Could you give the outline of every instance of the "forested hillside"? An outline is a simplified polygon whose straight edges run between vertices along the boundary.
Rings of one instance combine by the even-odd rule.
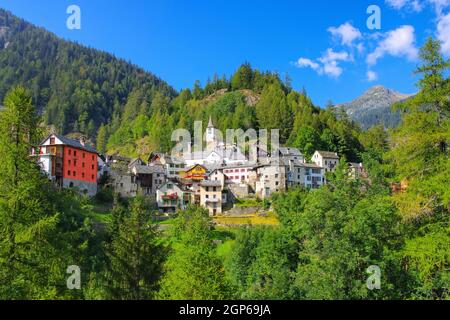
[[[248,63],[244,63],[230,78],[216,76],[203,87],[197,80],[192,89],[185,89],[172,101],[159,93],[153,101],[150,108],[142,108],[142,104],[145,99],[145,92],[139,91],[133,92],[124,109],[124,113],[121,119],[115,119],[109,124],[99,129],[98,149],[112,153],[117,152],[126,155],[145,155],[152,151],[169,151],[172,144],[170,140],[173,129],[186,128],[192,132],[194,121],[202,120],[206,127],[209,116],[213,118],[215,125],[225,133],[227,129],[249,128],[280,129],[280,143],[298,148],[309,157],[317,148],[338,152],[353,161],[357,161],[362,148],[357,137],[361,134],[359,127],[350,120],[345,112],[334,112],[332,108],[325,110],[315,106],[305,91],[297,92],[290,87],[289,79],[282,81],[277,74],[253,69]]]
[[[0,8],[0,98],[2,102],[6,93],[13,85],[22,84],[32,91],[33,101],[39,111],[44,114],[44,119],[47,124],[53,124],[63,134],[78,132],[88,135],[91,139],[95,138],[97,129],[104,123],[109,123],[113,119],[121,117],[125,105],[131,93],[136,90],[146,91],[146,103],[150,106],[151,102],[156,94],[171,98],[177,95],[176,91],[160,79],[136,66],[116,58],[110,54],[62,40],[44,29],[36,27]]]

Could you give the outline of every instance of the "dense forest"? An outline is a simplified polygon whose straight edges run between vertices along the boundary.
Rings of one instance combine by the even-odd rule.
[[[157,92],[171,99],[177,95],[176,91],[160,79],[136,66],[116,58],[110,54],[62,40],[44,29],[36,27],[0,8],[0,99],[3,100],[7,91],[13,86],[19,84],[23,85],[30,89],[32,93],[33,102],[37,109],[44,114],[43,121],[47,124],[54,125],[60,133],[65,134],[76,132],[80,132],[94,139],[100,126],[120,117],[123,113],[123,109],[131,93],[136,90],[145,90],[149,104]]]
[[[282,128],[282,141],[299,147],[307,154],[320,147],[338,151],[343,157],[335,173],[328,175],[328,184],[317,190],[297,189],[275,195],[269,204],[279,221],[277,225],[248,227],[224,231],[232,237],[227,247],[218,245],[217,235],[225,233],[216,227],[206,211],[198,206],[178,212],[168,231],[163,234],[155,220],[156,213],[147,199],[139,197],[125,202],[118,199],[96,199],[114,202],[109,223],[98,224],[92,201],[69,190],[57,190],[42,176],[28,150],[42,138],[42,121],[36,111],[36,97],[32,88],[15,87],[6,94],[0,117],[0,220],[0,299],[345,299],[449,299],[450,223],[450,163],[449,156],[450,130],[450,81],[445,75],[450,65],[440,54],[440,43],[430,38],[421,50],[421,62],[416,71],[421,77],[416,96],[394,107],[402,113],[402,124],[389,132],[378,126],[364,133],[341,112],[316,108],[305,93],[295,92],[275,74],[261,74],[245,63],[230,80],[216,78],[203,88],[197,83],[192,90],[185,90],[173,100],[161,93],[155,94],[148,109],[148,91],[138,88],[132,91],[120,118],[103,126],[103,147],[116,148],[123,144],[132,153],[136,139],[142,139],[153,148],[165,148],[165,128],[188,125],[195,119],[204,119],[211,114],[221,128],[230,126]],[[67,289],[67,266],[80,266],[82,279],[80,290]],[[355,157],[363,160],[369,177],[351,177],[347,161]],[[369,266],[377,266],[381,271],[381,287],[371,291],[366,284]],[[211,95],[222,90],[223,94],[210,102]],[[391,188],[394,183],[402,184],[400,189]],[[163,132],[155,127],[164,123]]]

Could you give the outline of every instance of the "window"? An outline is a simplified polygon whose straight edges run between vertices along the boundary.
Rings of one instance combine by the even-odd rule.
[[[94,163],[91,167],[93,171],[95,167],[94,165]]]
[[[82,164],[82,168],[85,168],[85,163],[83,162]]]
[[[92,161],[95,161],[94,155],[92,155]]]
[[[74,166],[77,166],[77,160],[74,160]]]
[[[76,177],[76,171],[73,171],[73,176]]]
[[[92,180],[96,180],[95,179],[94,175],[91,176]]]
[[[68,152],[69,156],[70,155],[73,153],[71,151],[73,150],[69,149]]]
[[[85,173],[83,172],[82,174],[82,178],[85,178]]]
[[[72,175],[71,174],[71,172],[72,171],[68,170],[68,176]]]
[[[52,137],[50,139],[50,145],[55,145],[55,139],[56,138]]]
[[[71,164],[71,160],[68,160],[68,164],[70,167]]]
[[[82,156],[83,160],[85,157],[85,153],[83,153]]]
[[[74,156],[78,155],[77,154],[76,150],[74,150]]]

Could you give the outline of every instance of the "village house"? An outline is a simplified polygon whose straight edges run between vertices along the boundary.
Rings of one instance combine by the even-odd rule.
[[[167,178],[176,178],[181,177],[182,173],[186,170],[186,165],[181,158],[175,158],[171,156],[162,153],[156,152],[150,155],[148,161],[150,166],[160,166],[164,168]]]
[[[39,148],[32,150],[32,156],[35,156],[43,172],[53,181],[59,186],[63,188],[77,188],[81,192],[90,196],[96,195],[97,191],[98,167],[98,154],[96,150],[87,144],[84,138],[78,140],[70,139],[61,135],[51,134],[39,144]]]
[[[182,178],[188,180],[198,181],[202,181],[206,179],[207,175],[207,169],[203,166],[199,164],[197,164],[190,167],[183,173],[181,175]]]
[[[280,147],[279,150],[279,156],[283,159],[288,162],[292,161],[301,163],[305,163],[305,159],[303,155],[300,151],[300,150],[296,148],[284,147]]]
[[[334,152],[324,151],[317,151],[313,154],[312,158],[312,162],[320,167],[324,167],[326,172],[334,172],[336,167],[337,166],[339,162],[339,158],[338,154]]]
[[[286,190],[287,186],[286,166],[282,165],[278,163],[268,163],[270,164],[261,165],[256,168],[257,178],[255,185],[255,195],[261,199],[266,199],[271,197],[273,193],[281,192]]]
[[[130,198],[139,195],[156,197],[156,192],[166,181],[166,176],[164,167],[160,166],[148,166],[144,161],[139,158],[135,159],[129,159],[121,157],[111,157],[109,163],[110,168],[109,173],[110,179],[116,193],[121,197]]]
[[[221,182],[217,181],[213,181],[205,180],[200,183],[200,205],[205,208],[209,211],[210,215],[214,216],[217,215],[222,214],[223,210],[223,205],[227,203],[226,194],[222,191],[224,191]]]
[[[132,183],[136,184],[136,190],[138,194],[146,196],[155,196],[158,189],[166,183],[166,178],[164,169],[158,166],[151,167],[146,165],[136,164],[131,167],[132,179]]]
[[[157,203],[159,210],[165,213],[170,212],[174,212],[179,209],[185,210],[192,200],[192,191],[185,189],[183,189],[174,182],[172,181],[168,181],[162,186],[157,190],[156,197]]]
[[[228,183],[237,184],[245,183],[249,184],[250,182],[251,173],[255,170],[255,166],[254,165],[246,164],[241,164],[243,165],[238,165],[232,166],[234,165],[226,166],[222,167],[221,169],[226,178],[226,182]]]

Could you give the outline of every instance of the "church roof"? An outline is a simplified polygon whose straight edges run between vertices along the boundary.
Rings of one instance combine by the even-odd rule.
[[[212,117],[210,115],[208,126],[208,128],[214,128],[214,125],[212,121]]]

